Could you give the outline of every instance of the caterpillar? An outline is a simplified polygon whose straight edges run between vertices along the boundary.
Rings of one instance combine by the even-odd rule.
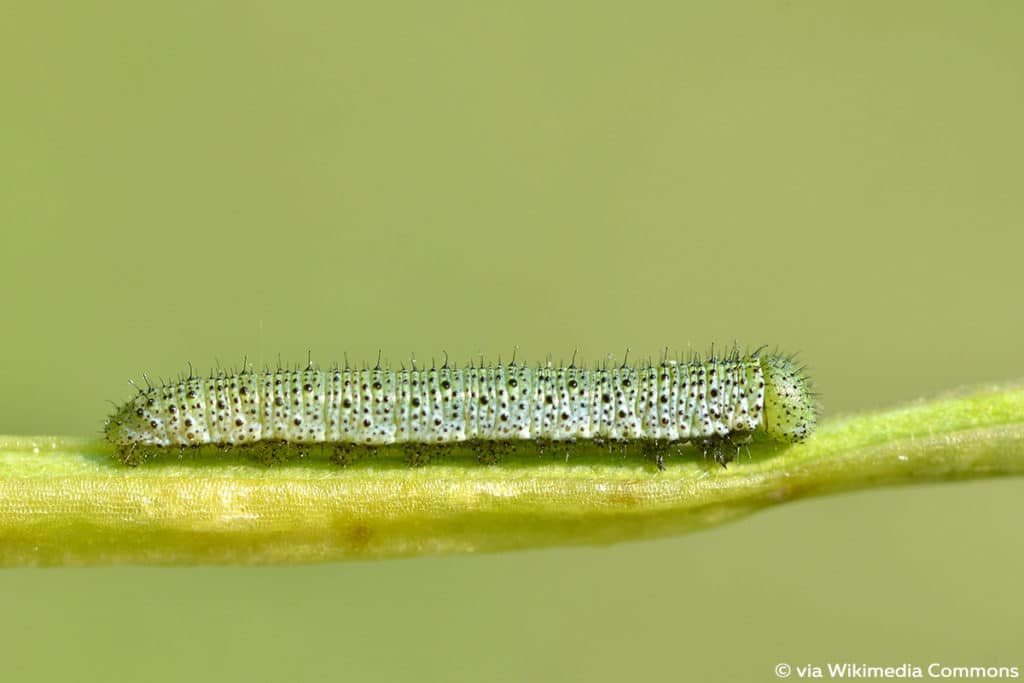
[[[526,440],[538,444],[639,443],[663,470],[665,446],[698,443],[724,467],[757,431],[778,442],[801,442],[815,429],[817,410],[806,373],[790,356],[733,353],[725,358],[590,368],[544,365],[502,364],[399,369],[381,367],[320,369],[223,372],[205,379],[190,377],[157,387],[149,386],[119,408],[105,423],[105,434],[119,460],[132,466],[167,450],[206,446],[243,447],[272,462],[318,445],[331,448],[333,461],[346,465],[362,452],[397,444],[411,465],[422,464],[456,443],[474,448],[481,463],[497,461],[505,447]]]

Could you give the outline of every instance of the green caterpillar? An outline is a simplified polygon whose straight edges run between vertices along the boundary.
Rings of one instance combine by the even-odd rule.
[[[590,441],[655,445],[697,442],[723,466],[733,458],[727,446],[745,443],[757,430],[780,442],[801,442],[816,426],[816,408],[804,370],[784,355],[732,354],[728,358],[592,369],[570,366],[500,364],[458,368],[446,365],[426,369],[353,368],[227,372],[206,379],[190,378],[144,390],[117,410],[104,426],[106,435],[122,462],[133,465],[163,450],[208,445],[273,449],[323,444],[336,446],[336,461],[347,462],[353,448],[375,448],[395,444],[404,446],[413,465],[428,459],[430,450],[467,442],[477,448],[480,461],[492,461],[502,446],[526,439],[540,444]],[[661,451],[653,448],[659,468],[664,468]]]

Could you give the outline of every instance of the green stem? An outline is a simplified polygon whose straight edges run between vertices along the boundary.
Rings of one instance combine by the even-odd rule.
[[[615,454],[596,448],[565,463],[557,448],[541,456],[525,448],[493,467],[457,461],[411,469],[395,458],[368,459],[343,469],[314,458],[271,468],[218,455],[150,461],[134,469],[115,463],[106,444],[68,437],[0,437],[0,565],[14,566],[134,563],[177,565],[200,563],[276,564],[506,550],[558,545],[599,544],[663,536],[715,525],[788,500],[857,488],[1023,474],[1024,470],[1024,387],[1004,386],[881,412],[831,420],[803,445],[787,447],[757,442],[725,471],[693,451],[670,459],[663,473],[635,453]]]

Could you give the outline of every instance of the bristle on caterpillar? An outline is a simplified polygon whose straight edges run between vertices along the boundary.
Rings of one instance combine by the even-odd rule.
[[[191,377],[144,390],[117,410],[104,427],[119,460],[132,466],[162,452],[206,446],[247,449],[263,462],[273,463],[327,449],[331,461],[345,465],[372,451],[401,449],[410,465],[420,465],[442,456],[454,446],[472,446],[480,463],[496,462],[512,444],[529,441],[541,450],[553,444],[636,443],[663,468],[665,447],[695,442],[723,466],[732,460],[736,449],[759,432],[778,442],[801,442],[815,429],[816,407],[805,372],[787,356],[734,353],[728,358],[587,369],[571,366],[506,364],[420,369],[360,368],[247,371],[221,374],[205,379]]]

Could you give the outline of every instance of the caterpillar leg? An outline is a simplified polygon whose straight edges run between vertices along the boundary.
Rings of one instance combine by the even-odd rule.
[[[114,458],[125,465],[132,467],[136,467],[152,458],[156,458],[171,453],[177,453],[180,459],[183,455],[184,449],[180,447],[176,448],[172,447],[154,446],[145,444],[131,443],[132,444],[118,445],[114,451]]]
[[[289,447],[293,452],[298,449],[293,445],[279,441],[259,441],[254,444],[251,450],[251,454],[254,459],[261,464],[268,466],[285,463],[289,458]],[[303,457],[306,454],[300,450],[299,457]]]
[[[710,453],[716,463],[726,468],[729,462],[732,462],[738,454],[738,446],[733,443],[729,436],[715,436],[702,440],[702,447],[705,459]]]
[[[410,443],[404,447],[406,463],[411,467],[420,467],[438,459],[446,457],[451,453],[451,446],[420,443]]]
[[[494,465],[511,452],[513,447],[511,442],[507,441],[477,441],[474,445],[477,460],[480,464],[489,465]]]
[[[350,442],[332,444],[329,460],[334,464],[341,466],[346,466],[358,459],[355,445]]]
[[[702,445],[704,456],[711,454],[714,460],[724,468],[738,456],[741,447],[751,442],[753,438],[752,434],[748,432],[733,432],[723,436],[714,436],[703,440]]]
[[[533,440],[538,455],[542,456],[554,448],[555,443],[552,439],[542,437]]]
[[[670,451],[671,444],[667,441],[651,440],[642,442],[641,451],[645,457],[653,459],[659,471],[666,471],[665,461],[665,457]]]
[[[115,448],[114,453],[114,457],[125,465],[132,467],[136,467],[146,459],[145,449],[140,448],[136,448],[137,444],[133,443],[128,445],[120,445]]]

